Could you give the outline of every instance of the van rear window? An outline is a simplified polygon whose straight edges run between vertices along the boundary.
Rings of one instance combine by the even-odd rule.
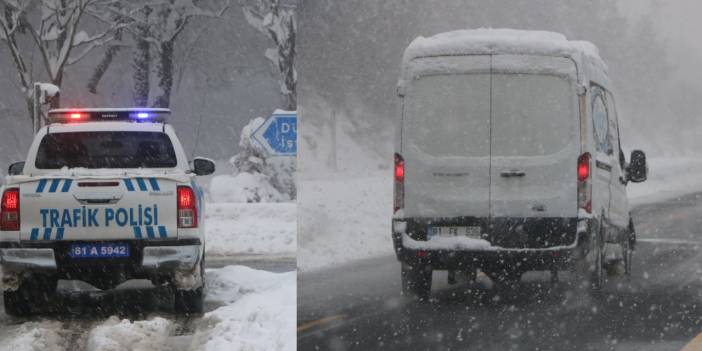
[[[167,134],[156,132],[144,132],[103,131],[99,132],[78,132],[47,134],[42,140],[38,149],[35,167],[39,169],[84,168],[96,169],[101,168],[173,168],[177,166],[177,161],[174,149],[170,139]]]
[[[404,131],[409,146],[429,155],[441,157],[447,156],[477,157],[490,155],[490,74],[466,74],[464,75],[443,75],[425,76],[415,81],[408,93],[405,106]]]

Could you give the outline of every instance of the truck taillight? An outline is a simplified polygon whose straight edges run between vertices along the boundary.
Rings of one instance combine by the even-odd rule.
[[[7,231],[16,231],[20,230],[20,204],[19,189],[15,188],[4,190],[0,206],[0,230]]]
[[[583,153],[578,159],[577,167],[578,187],[578,202],[579,208],[584,210],[588,213],[592,213],[592,199],[591,176],[591,155],[588,153]]]
[[[399,209],[404,208],[404,190],[405,168],[405,164],[402,156],[396,153],[394,156],[394,160],[395,164],[394,169],[394,212],[397,212]]]
[[[177,188],[178,206],[178,228],[197,228],[198,225],[197,220],[197,203],[195,194],[192,188],[187,186],[180,186]]]

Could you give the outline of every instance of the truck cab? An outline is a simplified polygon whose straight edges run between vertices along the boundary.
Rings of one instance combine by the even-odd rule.
[[[196,182],[196,176],[214,173],[214,162],[198,157],[190,164],[172,126],[167,123],[170,109],[99,109],[59,109],[48,112],[49,123],[36,134],[25,161],[12,165],[1,191],[0,230],[0,254],[5,308],[9,315],[24,315],[32,313],[32,307],[53,295],[59,279],[84,281],[100,289],[111,289],[130,279],[149,279],[157,286],[167,285],[173,289],[176,310],[187,313],[201,313],[204,290],[205,205],[203,191]]]

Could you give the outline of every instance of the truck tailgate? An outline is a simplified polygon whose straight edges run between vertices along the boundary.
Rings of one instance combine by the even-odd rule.
[[[144,240],[177,239],[177,224],[176,181],[154,177],[98,179],[45,178],[20,183],[20,216],[21,220],[20,241],[84,240],[89,241],[114,240]]]

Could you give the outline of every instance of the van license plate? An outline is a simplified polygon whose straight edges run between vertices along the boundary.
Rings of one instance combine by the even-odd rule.
[[[121,258],[130,256],[130,249],[129,244],[125,243],[82,243],[80,244],[71,244],[69,251],[69,256],[74,259],[106,258]]]
[[[473,238],[481,238],[481,226],[430,226],[428,229],[428,237],[438,236],[441,237],[450,237],[463,236]]]

